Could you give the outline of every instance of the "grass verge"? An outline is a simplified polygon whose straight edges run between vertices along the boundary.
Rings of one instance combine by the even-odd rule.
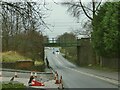
[[[25,57],[14,51],[8,51],[10,52],[6,52],[0,53],[2,57],[1,63],[2,62],[15,62],[19,60],[32,60],[29,58]]]
[[[19,90],[17,89],[21,90],[25,90],[26,86],[22,83],[14,82],[3,82],[1,83],[2,89],[3,90]]]
[[[24,56],[14,51],[7,51],[9,52],[4,52],[0,53],[0,56],[2,56],[2,59],[0,59],[0,62],[2,62],[2,67],[5,68],[18,69],[27,70],[31,70],[44,71],[45,66],[44,65],[44,61],[42,60],[38,60],[34,61],[30,58]],[[33,61],[34,63],[35,64],[30,64],[30,61]]]

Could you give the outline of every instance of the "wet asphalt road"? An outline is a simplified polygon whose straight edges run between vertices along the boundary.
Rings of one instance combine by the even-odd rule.
[[[78,67],[67,61],[63,58],[61,54],[52,54],[54,53],[50,50],[46,50],[46,56],[48,59],[50,65],[54,70],[58,72],[59,76],[61,76],[62,74],[64,85],[67,88],[118,88],[118,86],[108,82],[104,80],[102,80],[91,75],[84,73],[84,71],[81,72],[79,67],[79,70]]]

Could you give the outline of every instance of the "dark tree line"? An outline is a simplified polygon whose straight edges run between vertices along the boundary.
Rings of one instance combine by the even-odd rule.
[[[63,35],[58,36],[57,41],[63,45],[62,49],[62,53],[66,54],[65,55],[65,59],[66,58],[72,62],[74,63],[78,62],[76,61],[77,59],[77,47],[76,47],[71,44],[76,44],[77,42],[77,38],[75,34],[71,32],[69,33],[65,32],[67,33],[61,34]],[[67,46],[69,47],[66,47]]]
[[[102,1],[104,0],[92,0],[88,2],[85,2],[81,0],[76,0],[78,1],[72,0],[66,0],[66,1],[61,3],[62,5],[68,7],[67,11],[74,17],[76,17],[79,24],[80,22],[80,25],[81,23],[80,28],[76,29],[77,30],[72,30],[74,34],[78,35],[76,36],[80,35],[84,35],[86,37],[91,37],[91,32],[93,31],[94,21],[95,18],[94,17],[98,14],[98,10],[99,10],[101,5],[103,4]],[[85,15],[85,19],[84,17]],[[82,26],[82,29],[81,27]]]
[[[118,54],[119,48],[118,48],[120,44],[119,42],[119,38],[120,32],[118,27],[119,25],[118,19],[119,17],[118,18],[119,13],[118,15],[119,10],[118,7],[120,3],[120,2],[106,2],[105,4],[101,6],[99,11],[98,12],[98,13],[95,17],[94,24],[95,22],[95,25],[93,29],[92,36],[92,42],[93,46],[96,51],[98,55],[108,57],[115,57],[119,56]]]

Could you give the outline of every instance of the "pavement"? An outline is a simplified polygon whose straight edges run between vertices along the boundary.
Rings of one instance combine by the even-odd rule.
[[[87,67],[88,68],[83,67],[79,67],[67,61],[67,59],[66,59],[60,55],[56,55],[58,56],[56,57],[62,61],[61,63],[65,63],[63,64],[68,63],[70,64],[66,65],[70,68],[74,69],[88,73],[93,74],[97,76],[105,77],[111,79],[119,81],[118,80],[119,73],[115,71],[99,70],[93,69],[90,67],[91,68]]]
[[[83,71],[87,73],[94,74],[94,75],[103,77],[111,79],[118,81],[118,79],[119,73],[115,71],[99,70],[93,69],[91,67],[89,68],[82,67],[78,67],[74,65],[73,68],[77,69],[75,70]],[[60,59],[64,59],[65,60],[63,61],[68,61],[60,55],[58,56]],[[65,63],[66,62],[64,62],[64,63]]]
[[[83,71],[84,71],[88,73],[94,74],[94,75],[103,77],[111,79],[118,81],[119,73],[115,71],[105,71],[93,69],[89,68],[85,68],[81,67],[77,69]]]
[[[21,83],[24,83],[24,85],[30,88],[57,88],[60,86],[56,84],[55,85],[54,75],[50,73],[53,73],[51,72],[55,73],[52,71],[48,69],[46,69],[46,73],[44,72],[38,72],[38,79],[40,79],[43,83],[44,81],[45,86],[40,86],[42,87],[36,86],[28,86],[28,83],[30,75],[30,71],[21,70],[17,70],[18,72],[18,74],[19,78],[15,78],[14,81],[17,81]],[[86,68],[76,68],[76,71],[78,71],[79,69],[80,73],[85,74],[90,76],[93,75],[91,76],[95,75],[93,76],[100,79],[104,79],[102,78],[107,79],[108,77],[108,81],[113,83],[113,82],[118,83],[118,72],[104,71],[92,69]],[[2,76],[0,78],[0,82],[5,81],[10,81],[10,80],[14,74],[16,70],[12,69],[3,69],[2,72]],[[42,81],[41,79],[42,77]],[[73,68],[74,70],[74,67]],[[110,81],[109,80],[110,78]]]
[[[46,72],[37,72],[37,76],[36,80],[41,82],[45,84],[45,86],[28,86],[28,82],[30,77],[31,71],[22,70],[8,69],[2,69],[2,71],[0,71],[2,74],[0,77],[0,82],[4,82],[2,81],[6,82],[10,81],[11,78],[15,75],[15,71],[17,71],[17,76],[19,77],[14,78],[14,82],[15,81],[22,83],[26,86],[30,88],[46,88],[44,89],[49,88],[57,88],[60,86],[57,84],[55,84],[54,75],[51,71],[52,70],[46,69]]]
[[[104,71],[91,69],[85,68],[78,68],[76,69],[71,69],[72,70],[80,73],[84,75],[96,78],[102,80],[106,81],[117,86],[120,86],[119,79],[118,80],[119,75],[118,77],[118,72],[114,72]],[[69,69],[71,68],[67,68]]]

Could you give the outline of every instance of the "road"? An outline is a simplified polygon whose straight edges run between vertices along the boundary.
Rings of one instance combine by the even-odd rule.
[[[17,70],[18,71],[20,72],[17,72],[17,76],[19,77],[13,79],[15,80],[12,81],[18,81],[16,82],[22,83],[29,88],[41,88],[39,89],[44,88],[56,88],[59,86],[53,83],[55,83],[54,79],[54,75],[50,72],[37,72],[37,76],[36,80],[42,82],[44,82],[45,86],[35,86],[31,87],[33,86],[29,87],[28,84],[28,83],[31,73],[30,71],[22,70]],[[13,76],[15,76],[15,72],[13,71],[17,71],[15,70],[13,69],[6,69],[2,70],[2,77],[0,77],[0,82],[5,81],[3,82],[10,81]]]
[[[92,75],[94,74],[90,74],[83,71],[85,70],[80,71],[82,70],[78,67],[69,62],[63,58],[61,54],[53,54],[51,50],[46,50],[46,56],[48,59],[50,65],[54,70],[58,72],[59,76],[61,76],[62,74],[64,84],[65,86],[65,88],[118,88],[118,86],[111,83],[105,80],[103,80],[105,79],[97,76]]]

